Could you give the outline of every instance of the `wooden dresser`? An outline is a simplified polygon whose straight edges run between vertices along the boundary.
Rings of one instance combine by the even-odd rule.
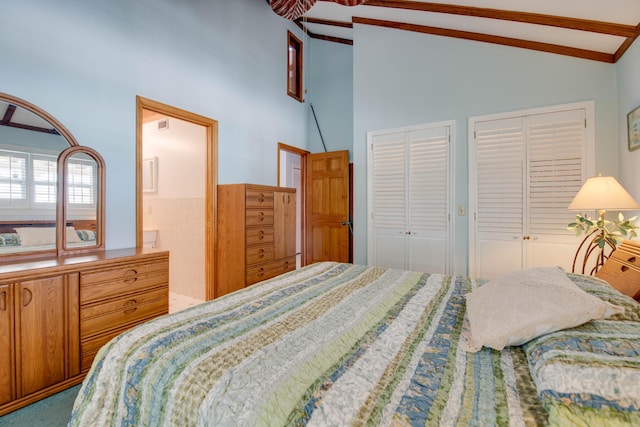
[[[0,416],[81,382],[100,347],[113,337],[133,326],[168,312],[168,252],[145,249],[124,249],[107,251],[90,255],[44,258],[34,261],[0,264]]]
[[[217,233],[215,298],[245,287],[295,269],[296,265],[296,189],[248,184],[218,185],[217,204]]]

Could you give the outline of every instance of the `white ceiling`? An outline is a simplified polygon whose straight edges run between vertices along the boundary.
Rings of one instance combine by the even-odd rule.
[[[453,0],[433,2],[418,0],[370,0],[360,6],[343,6],[331,1],[318,1],[297,23],[307,29],[311,37],[349,44],[353,42],[353,25],[375,25],[447,36],[515,46],[607,62],[616,62],[638,35],[640,28],[640,0]]]

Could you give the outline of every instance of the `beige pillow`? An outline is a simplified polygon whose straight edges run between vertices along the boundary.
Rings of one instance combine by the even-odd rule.
[[[490,281],[466,295],[467,317],[468,323],[464,332],[463,348],[467,351],[476,352],[483,346],[499,350],[507,346],[519,345],[539,336],[559,330],[577,326],[594,319],[600,319],[624,312],[624,308],[606,302],[585,292],[572,282],[560,267],[537,267],[513,272]]]
[[[55,245],[56,239],[56,227],[19,227],[14,229],[20,238],[21,245],[26,247],[35,246],[42,246]],[[78,243],[82,241],[77,234],[73,226],[66,226],[66,243]]]

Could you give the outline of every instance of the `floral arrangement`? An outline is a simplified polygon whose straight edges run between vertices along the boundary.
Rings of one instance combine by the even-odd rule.
[[[598,247],[603,249],[607,244],[614,248],[623,240],[627,239],[631,239],[637,236],[636,230],[639,228],[634,222],[637,218],[637,216],[625,220],[623,214],[619,212],[618,219],[613,221],[605,219],[601,216],[598,220],[593,220],[580,214],[576,214],[576,222],[570,223],[567,227],[568,230],[575,231],[577,237],[583,233],[587,236],[598,232],[592,243]]]

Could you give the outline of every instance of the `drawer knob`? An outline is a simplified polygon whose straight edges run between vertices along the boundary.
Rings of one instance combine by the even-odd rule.
[[[264,268],[260,268],[258,271],[257,275],[258,277],[262,277],[264,274]]]
[[[626,261],[630,263],[635,263],[636,261],[636,257],[634,256],[630,258]]]
[[[259,252],[258,258],[259,256],[259,258],[263,258],[264,256],[264,249],[260,249]]]
[[[130,269],[125,272],[123,276],[123,280],[124,282],[129,284],[134,283],[137,279],[137,271],[134,269]]]
[[[264,231],[260,231],[258,235],[258,239],[261,240],[265,239],[264,238]]]
[[[258,220],[260,221],[264,221],[264,212],[260,212]]]

